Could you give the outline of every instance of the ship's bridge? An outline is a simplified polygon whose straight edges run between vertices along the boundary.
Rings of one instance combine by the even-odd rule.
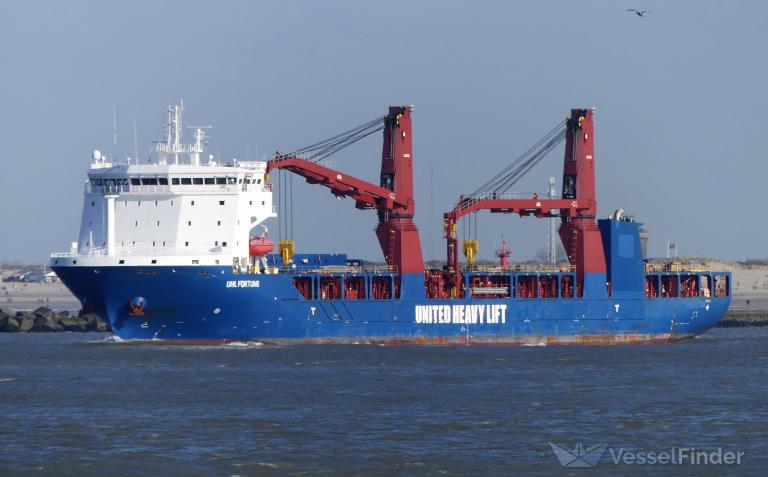
[[[130,165],[113,167],[108,169],[98,168],[90,170],[85,188],[86,193],[123,194],[161,193],[212,192],[236,192],[271,191],[270,186],[264,182],[266,163],[262,162],[236,162],[217,166],[166,165]]]
[[[170,107],[167,141],[158,144],[153,162],[138,163],[130,159],[123,162],[113,162],[98,151],[94,151],[84,190],[84,202],[79,237],[69,252],[52,256],[52,263],[78,265],[177,265],[231,263],[233,257],[248,257],[248,242],[254,228],[267,219],[277,215],[272,203],[272,190],[266,179],[266,163],[261,161],[233,161],[221,163],[208,156],[208,161],[200,162],[204,141],[204,130],[196,127],[195,144],[181,145],[181,106]]]

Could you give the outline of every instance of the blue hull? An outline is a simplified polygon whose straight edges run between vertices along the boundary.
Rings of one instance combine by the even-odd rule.
[[[217,266],[153,267],[54,267],[55,272],[88,310],[92,310],[109,321],[116,336],[131,340],[159,339],[186,342],[215,342],[249,340],[271,343],[329,342],[336,343],[505,344],[606,343],[672,341],[701,334],[718,323],[728,308],[730,297],[657,298],[625,297],[462,299],[425,299],[422,276],[404,276],[400,298],[379,300],[306,300],[293,285],[291,274],[267,275],[237,275],[230,268]],[[138,313],[129,303],[136,297],[142,297],[144,305]]]

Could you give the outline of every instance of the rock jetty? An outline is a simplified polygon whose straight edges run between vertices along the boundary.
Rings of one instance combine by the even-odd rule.
[[[0,332],[58,332],[62,331],[83,332],[111,332],[110,326],[95,314],[80,312],[76,315],[66,311],[56,312],[46,307],[40,307],[30,312],[16,311],[5,307],[0,310]]]
[[[722,327],[757,327],[768,326],[768,310],[729,310],[717,326]]]

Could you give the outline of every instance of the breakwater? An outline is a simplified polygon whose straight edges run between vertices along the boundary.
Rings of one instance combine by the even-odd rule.
[[[16,311],[4,306],[0,311],[0,332],[57,332],[61,331],[84,332],[106,332],[111,331],[110,326],[103,320],[95,314],[81,311],[75,314],[68,311],[55,312],[48,307],[39,307],[32,311]]]
[[[720,327],[759,327],[768,326],[768,310],[747,310],[741,309],[739,310],[729,310],[726,315],[717,326]]]

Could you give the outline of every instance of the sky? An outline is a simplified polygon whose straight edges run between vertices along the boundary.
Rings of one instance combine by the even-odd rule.
[[[84,179],[93,148],[117,157],[133,155],[134,117],[141,158],[161,136],[164,108],[183,97],[186,124],[212,124],[209,152],[226,158],[251,159],[307,145],[385,114],[389,105],[413,105],[416,213],[426,260],[445,257],[441,218],[460,195],[471,192],[528,148],[574,107],[595,107],[596,173],[599,215],[604,218],[620,206],[642,223],[650,234],[649,255],[665,256],[667,239],[677,243],[680,254],[732,259],[768,258],[768,227],[762,206],[768,169],[763,141],[768,111],[768,2],[711,0],[449,1],[141,1],[4,1],[0,29],[0,262],[41,263],[51,252],[66,251],[78,235]],[[337,201],[325,189],[294,179],[294,235],[298,252],[334,251],[372,260],[383,258],[374,235],[375,212],[355,210],[352,199]],[[542,220],[484,213],[477,218],[481,258],[491,258],[503,235],[513,249],[513,260],[531,259],[545,246],[547,224]],[[378,179],[381,140],[377,134],[333,157],[334,164],[347,173],[376,183]],[[546,193],[549,175],[562,182],[562,146],[517,184],[520,191]],[[113,107],[118,115],[118,146],[112,144]],[[651,13],[640,19],[626,8],[650,9]]]

